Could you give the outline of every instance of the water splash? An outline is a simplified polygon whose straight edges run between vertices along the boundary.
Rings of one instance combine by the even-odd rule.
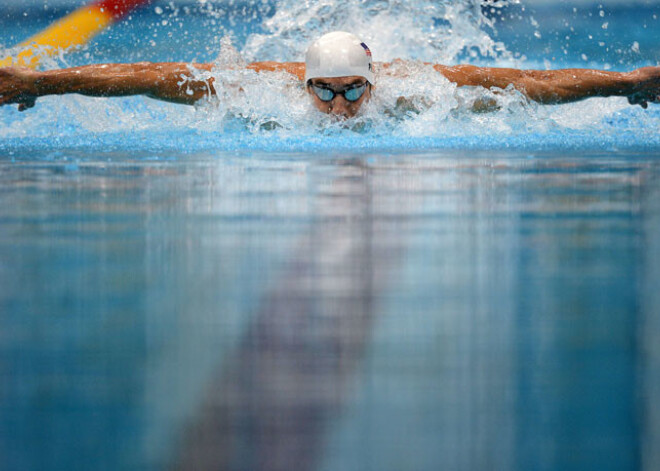
[[[354,32],[369,44],[377,60],[387,61],[399,58],[430,60],[449,63],[467,51],[486,57],[509,57],[510,55],[503,44],[492,39],[488,32],[493,30],[494,22],[481,12],[484,3],[480,0],[453,1],[449,0],[323,0],[316,2],[292,0],[285,0],[279,3],[275,15],[263,22],[265,33],[250,35],[243,52],[249,60],[302,60],[307,45],[318,36],[334,30],[342,30]],[[495,8],[503,8],[512,1],[485,2]]]
[[[660,138],[653,130],[660,128],[660,106],[645,111],[629,106],[624,99],[593,99],[570,105],[544,107],[529,102],[515,90],[485,90],[478,88],[457,88],[423,61],[450,63],[470,51],[479,56],[509,59],[507,49],[486,33],[495,26],[485,15],[478,1],[466,0],[461,2],[325,0],[305,3],[283,1],[275,15],[264,20],[261,29],[234,45],[228,35],[219,35],[214,47],[219,51],[212,72],[191,69],[198,79],[214,78],[219,95],[190,108],[141,98],[99,99],[76,96],[50,97],[39,100],[35,109],[21,114],[7,107],[0,110],[0,153],[33,157],[32,152],[53,156],[52,151],[65,148],[91,152],[114,151],[138,155],[146,153],[175,154],[214,150],[316,151],[327,150],[413,150],[437,148],[495,148],[594,147],[601,148],[660,147]],[[246,62],[257,59],[300,60],[309,40],[331,29],[346,29],[358,32],[368,41],[377,60],[406,57],[388,70],[378,70],[373,98],[355,119],[340,122],[313,109],[302,83],[288,73],[257,73],[245,68]],[[472,109],[478,103],[490,103],[490,113],[475,113]],[[63,56],[48,64],[48,68],[67,65]],[[214,12],[213,5],[203,11]]]

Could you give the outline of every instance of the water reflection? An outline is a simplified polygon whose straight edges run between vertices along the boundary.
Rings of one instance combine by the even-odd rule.
[[[590,157],[437,154],[374,156],[205,156],[169,162],[127,161],[69,164],[0,164],[0,453],[3,469],[88,469],[359,470],[458,469],[654,469],[658,463],[658,351],[654,348],[660,307],[654,288],[658,283],[658,166],[654,156]]]
[[[643,260],[640,271],[643,275],[640,285],[642,291],[642,320],[636,328],[639,336],[639,360],[641,364],[637,371],[641,371],[639,382],[640,390],[637,395],[640,399],[638,427],[640,431],[641,467],[648,470],[660,467],[660,397],[660,344],[658,337],[660,330],[660,292],[657,288],[657,283],[660,278],[660,239],[657,234],[660,227],[660,187],[656,184],[647,189],[649,194],[645,196],[643,229],[641,234],[644,248],[642,256]],[[655,182],[659,181],[655,173]]]
[[[254,318],[228,364],[212,381],[194,422],[187,431],[179,468],[184,469],[217,469],[266,470],[315,469],[320,455],[323,434],[330,419],[340,413],[348,387],[362,357],[375,315],[374,298],[385,289],[385,277],[399,249],[398,235],[373,216],[374,208],[370,170],[358,160],[335,161],[327,181],[320,181],[312,212],[309,230],[299,237],[291,251],[292,256],[276,281],[266,289]],[[374,245],[374,232],[384,235],[386,241]]]

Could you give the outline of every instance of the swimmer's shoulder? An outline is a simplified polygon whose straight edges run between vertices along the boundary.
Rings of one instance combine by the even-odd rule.
[[[269,71],[285,71],[297,77],[301,80],[303,80],[305,75],[305,63],[301,62],[287,62],[265,61],[260,62],[255,62],[251,63],[246,67],[258,72]]]
[[[374,62],[374,68],[376,72],[380,72],[388,75],[401,76],[405,77],[410,74],[410,66],[417,66],[421,64],[434,67],[432,68],[444,75],[450,74],[455,71],[456,67],[454,66],[449,66],[437,63],[422,62],[417,60],[407,60],[398,58],[388,62]]]

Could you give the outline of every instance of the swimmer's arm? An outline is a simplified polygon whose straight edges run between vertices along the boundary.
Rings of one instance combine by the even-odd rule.
[[[646,67],[626,73],[602,71],[590,69],[536,70],[527,70],[477,67],[469,65],[450,66],[434,65],[435,69],[441,73],[449,80],[460,86],[481,86],[487,88],[495,87],[504,89],[511,85],[530,99],[543,104],[557,104],[573,102],[592,97],[626,96],[631,104],[638,104],[644,108],[650,103],[660,103],[660,67]]]
[[[24,68],[8,68],[0,69],[0,105],[16,103],[21,111],[34,106],[37,98],[50,95],[78,94],[97,97],[116,97],[134,95],[145,95],[149,97],[171,102],[185,104],[192,104],[205,97],[215,93],[212,80],[193,79],[193,70],[210,71],[212,66],[208,64],[158,63],[143,63],[129,64],[102,64],[55,70],[40,71]]]
[[[246,68],[260,72],[268,72],[283,71],[295,76],[300,80],[304,80],[305,72],[305,63],[301,62],[285,62],[266,61],[262,62],[258,62],[250,63]]]
[[[135,95],[144,95],[155,99],[182,104],[193,104],[201,99],[215,94],[213,77],[205,80],[194,78],[194,70],[211,72],[213,64],[161,63],[153,63],[143,62],[130,64],[102,64],[47,71],[37,71],[25,68],[0,68],[0,106],[8,104],[18,104],[20,111],[33,107],[39,97],[50,95],[78,94],[97,97],[115,97]],[[247,65],[247,68],[257,71],[285,71],[300,78],[304,77],[304,63],[257,62]]]

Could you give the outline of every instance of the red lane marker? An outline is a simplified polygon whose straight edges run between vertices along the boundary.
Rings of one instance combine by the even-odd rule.
[[[120,19],[131,11],[138,7],[143,6],[151,2],[151,0],[99,0],[92,5],[102,9],[109,14],[113,16],[114,19]]]

